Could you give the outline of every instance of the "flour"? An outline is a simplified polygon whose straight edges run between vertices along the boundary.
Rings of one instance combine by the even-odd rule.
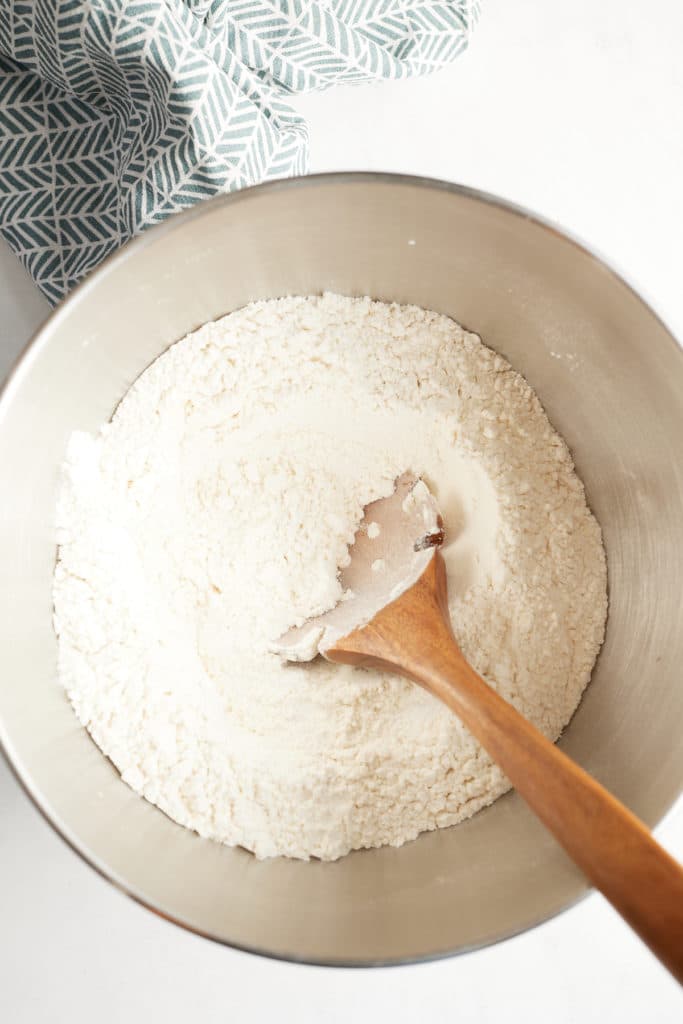
[[[453,628],[466,656],[497,690],[554,740],[579,702],[602,640],[606,611],[606,570],[599,526],[589,511],[567,448],[551,427],[535,394],[505,361],[447,318],[421,309],[328,295],[257,303],[196,331],[165,353],[136,382],[97,438],[75,433],[69,446],[58,510],[59,555],[54,588],[60,678],[82,722],[128,783],[178,822],[206,836],[268,856],[336,858],[355,848],[402,844],[423,831],[461,822],[509,788],[506,779],[454,715],[427,693],[400,678],[323,662],[284,666],[268,647],[284,630],[332,606],[341,596],[337,575],[366,504],[391,492],[396,477],[408,469],[424,478],[439,502],[446,523],[445,553]]]

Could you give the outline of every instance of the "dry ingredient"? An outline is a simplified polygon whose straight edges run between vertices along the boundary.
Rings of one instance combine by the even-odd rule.
[[[581,697],[602,640],[606,613],[606,568],[601,536],[564,442],[552,429],[532,388],[504,360],[451,320],[423,309],[329,295],[254,303],[187,336],[142,373],[97,438],[77,432],[69,444],[58,511],[59,554],[54,589],[60,678],[80,719],[129,784],[177,821],[206,836],[268,856],[337,858],[352,849],[404,843],[422,832],[464,820],[508,789],[507,780],[452,713],[421,689],[399,678],[324,662],[284,666],[268,647],[285,629],[335,604],[340,594],[337,573],[367,502],[391,493],[395,477],[408,469],[425,478],[444,512],[451,612],[455,632],[466,656],[496,689],[551,738],[556,739]]]

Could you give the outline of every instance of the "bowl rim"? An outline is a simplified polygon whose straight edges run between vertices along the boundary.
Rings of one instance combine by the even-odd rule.
[[[573,246],[620,282],[659,324],[683,361],[683,346],[641,287],[636,285],[595,247],[554,221],[520,204],[486,191],[437,178],[390,172],[342,171],[295,176],[261,183],[212,197],[170,217],[130,239],[111,253],[55,307],[28,340],[0,386],[0,429],[6,409],[54,326],[70,313],[70,309],[106,275],[133,254],[151,244],[164,233],[170,233],[193,219],[209,215],[212,208],[247,201],[258,194],[284,191],[314,185],[367,183],[405,186],[449,193],[498,209],[527,221]],[[0,752],[21,788],[50,827],[81,860],[121,893],[159,917],[187,931],[232,949],[273,960],[320,967],[365,968],[399,966],[437,961],[493,946],[539,927],[575,907],[596,890],[584,879],[578,896],[545,914],[498,935],[483,938],[475,943],[430,954],[383,959],[357,960],[350,958],[330,959],[275,952],[264,947],[241,944],[199,927],[165,910],[128,883],[82,843],[67,824],[55,814],[32,781],[0,717]],[[681,802],[680,792],[652,828],[660,826],[676,814]]]

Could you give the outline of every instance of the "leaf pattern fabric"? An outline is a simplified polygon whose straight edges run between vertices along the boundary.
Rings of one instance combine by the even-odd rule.
[[[287,101],[287,95],[345,83],[398,78],[427,73],[448,64],[465,48],[478,15],[477,0],[69,0],[0,0],[0,230],[46,296],[55,303],[100,261],[132,235],[205,198],[268,179],[306,172],[308,153],[307,126]]]

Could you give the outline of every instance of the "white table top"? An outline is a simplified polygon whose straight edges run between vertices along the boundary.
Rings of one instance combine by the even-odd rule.
[[[640,0],[574,0],[569,4],[546,4],[533,0],[484,0],[484,16],[469,53],[452,67],[429,79],[340,90],[296,99],[311,128],[312,170],[376,169],[431,175],[491,190],[526,205],[572,229],[624,270],[679,335],[683,337],[680,238],[683,233],[683,134],[681,130],[683,7],[677,0],[663,0],[648,14]],[[485,1022],[517,1021],[568,1024],[616,1020],[668,1024],[681,1019],[681,991],[599,895],[593,895],[577,907],[529,933],[489,949],[433,964],[372,971],[323,969],[277,963],[224,949],[174,928],[122,897],[80,861],[48,828],[0,762],[0,988],[4,1019],[10,1024],[53,1022],[222,1021],[340,1022],[371,1019]],[[4,246],[0,244],[0,378],[48,307]],[[662,844],[683,859],[683,806],[681,802],[656,832]]]

